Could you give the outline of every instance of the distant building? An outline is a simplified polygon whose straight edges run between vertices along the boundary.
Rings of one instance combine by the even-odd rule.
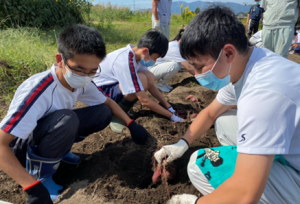
[[[237,14],[236,13],[236,17],[239,19],[243,19],[247,18],[247,14],[243,13],[245,12],[241,12]]]

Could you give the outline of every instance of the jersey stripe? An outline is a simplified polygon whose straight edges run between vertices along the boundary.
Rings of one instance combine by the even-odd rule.
[[[97,86],[93,80],[92,82],[96,87],[104,96],[109,97],[112,95],[110,94],[106,94],[103,90],[102,88]]]
[[[40,81],[31,91],[25,98],[18,108],[18,109],[11,117],[6,123],[4,127],[2,127],[3,131],[10,133],[17,125],[26,114],[29,110],[31,107],[39,97],[49,86],[53,81],[53,77],[51,73],[50,73]]]
[[[136,73],[135,70],[134,66],[133,59],[134,56],[132,52],[130,52],[129,55],[129,66],[132,79],[136,92],[140,92],[141,90],[138,82],[138,78]]]

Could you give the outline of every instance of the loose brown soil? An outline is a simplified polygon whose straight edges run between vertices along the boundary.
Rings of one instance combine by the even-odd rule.
[[[216,92],[201,87],[189,73],[185,72],[179,72],[170,83],[174,88],[170,93],[164,94],[176,111],[183,112],[187,112],[181,116],[187,118],[187,122],[183,123],[173,123],[168,119],[154,113],[146,108],[143,108],[139,102],[135,104],[131,116],[136,119],[137,123],[144,126],[150,134],[150,136],[146,145],[136,145],[131,139],[129,132],[119,134],[112,132],[109,127],[100,132],[91,135],[83,141],[73,145],[72,151],[80,156],[82,161],[77,167],[70,167],[62,164],[57,173],[53,176],[56,182],[64,187],[63,195],[57,203],[66,204],[79,204],[83,203],[94,204],[104,203],[109,204],[117,203],[124,204],[130,203],[143,204],[160,204],[165,203],[168,199],[168,192],[164,183],[153,185],[152,180],[153,171],[152,164],[152,157],[155,150],[160,146],[176,143],[184,134],[191,123],[188,116],[193,113],[198,113],[210,103],[216,97]],[[200,140],[194,142],[186,153],[179,159],[175,163],[178,169],[179,175],[174,181],[169,182],[168,188],[171,196],[177,194],[187,193],[201,196],[189,180],[186,167],[191,154],[198,149],[220,145],[215,135],[214,127],[212,127],[203,136]],[[0,200],[21,204],[25,203],[26,197],[19,185],[7,176],[4,172],[0,171]],[[189,94],[195,95],[199,102],[184,101]],[[300,57],[296,55],[291,56],[293,61],[300,62]],[[5,111],[0,112],[0,118],[4,117]],[[0,104],[1,108],[3,107],[8,108],[4,104]],[[78,103],[76,107],[82,107],[82,104]]]

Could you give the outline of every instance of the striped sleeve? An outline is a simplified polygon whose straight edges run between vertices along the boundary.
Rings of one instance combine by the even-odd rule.
[[[136,92],[140,92],[141,90],[141,89],[138,82],[138,78],[135,67],[134,66],[134,60],[133,62],[134,58],[133,60],[134,57],[133,52],[129,52],[129,58],[128,63],[129,61],[129,66],[132,82],[134,86]]]
[[[53,82],[53,77],[50,73],[35,83],[29,79],[22,84],[18,89],[10,106],[8,113],[5,117],[0,124],[1,129],[6,132],[25,139],[33,130],[37,124],[37,120],[41,118],[46,111],[47,104],[45,102],[41,102],[37,103],[41,96]],[[32,84],[36,84],[33,86],[32,88]]]
[[[137,69],[138,64],[136,62],[134,53],[131,51],[127,51],[129,52],[124,52],[117,57],[114,62],[112,70],[114,76],[119,83],[123,95],[135,93],[139,92],[144,90],[141,82],[138,76]]]

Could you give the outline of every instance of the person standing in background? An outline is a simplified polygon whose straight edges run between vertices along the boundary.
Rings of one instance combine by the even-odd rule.
[[[255,0],[255,5],[251,6],[249,13],[247,17],[247,22],[246,24],[248,28],[248,37],[250,40],[252,33],[254,34],[258,31],[259,25],[259,23],[260,19],[262,23],[263,19],[263,13],[265,12],[264,8],[260,7],[260,0]],[[249,23],[249,18],[250,20],[250,26]],[[249,24],[249,28],[248,26]]]
[[[289,53],[289,48],[291,44],[293,39],[294,29],[295,24],[299,16],[299,12],[300,0],[263,0],[261,6],[266,9],[264,16],[264,23],[262,35],[263,46],[280,55],[287,58]]]
[[[154,30],[162,32],[167,38],[169,41],[170,34],[170,30],[171,12],[172,0],[152,0],[152,27]]]

